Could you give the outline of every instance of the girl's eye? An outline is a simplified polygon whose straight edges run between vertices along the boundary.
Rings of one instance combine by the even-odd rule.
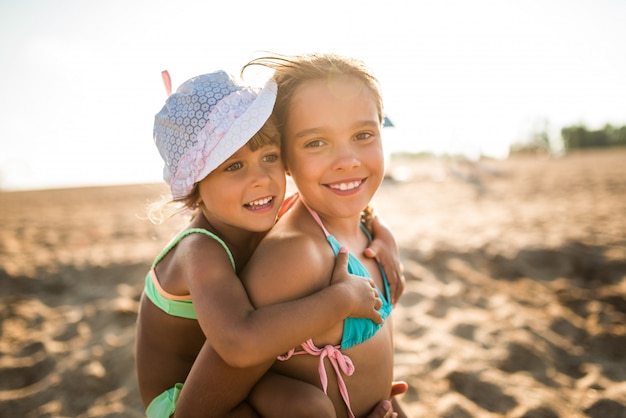
[[[264,157],[264,161],[267,162],[275,162],[279,160],[280,158],[281,157],[277,154],[269,154]]]
[[[373,135],[372,133],[368,132],[363,132],[356,135],[356,137],[357,140],[366,140],[372,137]]]
[[[323,144],[322,140],[316,139],[306,143],[305,146],[307,148],[314,148],[321,147]]]
[[[225,171],[234,171],[242,168],[243,166],[244,165],[240,162],[236,162],[232,164],[231,164],[226,167]]]

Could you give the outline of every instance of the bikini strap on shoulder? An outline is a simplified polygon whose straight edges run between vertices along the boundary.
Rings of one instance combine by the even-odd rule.
[[[228,256],[230,260],[232,266],[235,271],[236,269],[235,262],[231,252],[224,241],[219,237],[215,234],[205,229],[201,228],[191,228],[182,232],[175,237],[159,254],[154,261],[152,267],[154,268],[169,252],[173,248],[185,237],[194,233],[199,233],[208,236],[216,241],[221,244]]]
[[[321,219],[317,213],[313,210],[301,199],[301,201],[318,225],[320,226],[324,233],[327,238],[331,235],[325,227]]]

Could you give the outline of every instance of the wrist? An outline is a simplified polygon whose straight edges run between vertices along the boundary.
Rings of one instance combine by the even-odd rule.
[[[353,311],[357,302],[351,289],[351,286],[345,281],[333,283],[327,289],[331,294],[330,299],[335,312],[341,313],[341,319],[348,317]]]

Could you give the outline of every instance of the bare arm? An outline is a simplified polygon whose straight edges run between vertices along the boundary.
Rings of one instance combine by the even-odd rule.
[[[293,300],[298,300],[317,294],[324,295],[326,291],[334,286],[328,287],[331,273],[328,267],[333,253],[324,245],[325,251],[320,251],[316,244],[311,241],[310,237],[303,238],[304,233],[297,237],[278,237],[264,240],[258,247],[242,275],[243,282],[254,305],[261,307],[280,304]],[[318,303],[323,301],[321,297],[317,304],[312,304],[310,313],[321,310],[323,306]],[[321,328],[318,333],[310,334],[307,338],[326,330],[339,321],[335,321],[327,327]],[[347,269],[347,254],[338,254],[346,263]],[[346,308],[341,306],[345,301],[334,307],[342,311]],[[358,280],[349,280],[353,282]]]
[[[369,246],[364,252],[365,256],[376,259],[381,265],[387,277],[390,286],[391,298],[391,303],[396,304],[403,292],[405,287],[405,278],[403,272],[403,267],[400,258],[398,246],[392,233],[388,227],[379,216],[375,216],[371,223],[371,230],[373,239]]]
[[[198,355],[191,370],[186,379],[176,406],[176,417],[194,418],[207,417],[239,418],[258,417],[259,415],[245,400],[256,383],[271,366],[272,361],[249,368],[238,368],[228,365],[207,341]]]
[[[347,271],[347,254],[340,254],[337,259],[333,284],[312,295],[257,309],[251,303],[241,282],[233,272],[223,253],[213,250],[214,257],[200,256],[188,263],[190,282],[190,288],[199,322],[207,338],[224,361],[231,366],[243,368],[258,365],[273,359],[309,338],[331,327],[348,316],[367,317],[380,323],[382,319],[376,309],[380,307],[380,301],[372,283],[361,280],[350,280]],[[211,245],[213,241],[204,237],[199,237]],[[297,271],[287,274],[297,277]],[[286,274],[280,270],[274,274]],[[209,279],[206,272],[212,272]]]
[[[179,399],[176,413],[186,417],[205,416],[207,411],[211,411],[212,416],[235,417],[253,417],[259,414],[245,401],[252,389],[271,366],[276,357],[330,326],[342,320],[345,315],[352,315],[351,311],[366,313],[381,322],[380,314],[374,309],[380,307],[381,303],[373,286],[361,280],[357,281],[347,274],[347,253],[339,254],[335,268],[337,283],[312,296],[255,310],[250,301],[241,282],[235,275],[225,253],[217,247],[209,251],[196,251],[197,259],[188,259],[185,263],[188,277],[200,277],[204,280],[190,280],[190,289],[193,295],[197,316],[207,340],[196,358],[187,378]],[[369,300],[369,306],[351,301],[356,291],[358,298]],[[213,245],[214,241],[206,240],[204,245]],[[209,276],[202,276],[203,272],[212,272]],[[358,289],[352,287],[360,281]]]

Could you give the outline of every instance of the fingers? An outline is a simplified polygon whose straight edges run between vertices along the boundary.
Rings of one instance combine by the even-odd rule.
[[[368,280],[369,283],[372,289],[374,300],[374,309],[371,313],[371,318],[376,324],[380,324],[385,323],[379,310],[382,306],[382,301],[379,293],[375,284],[372,280]]]
[[[392,405],[395,408],[399,408],[399,406],[396,402],[395,406],[389,400],[384,400],[379,402],[372,412],[366,418],[391,418],[398,417],[398,413],[393,411]],[[396,381],[392,383],[390,397],[392,398],[397,395],[405,393],[408,389],[408,384],[403,381]]]
[[[378,294],[376,291],[376,298],[375,302],[374,307],[376,310],[380,309],[382,306],[382,302],[378,296]]]
[[[382,307],[382,303],[378,298],[375,304],[374,309],[370,309],[367,314],[367,317],[377,324],[383,324],[384,320],[380,311],[380,307]]]
[[[364,253],[363,253],[366,257],[374,259],[376,258],[377,252],[375,248],[376,247],[375,243],[370,243],[370,246],[364,250]]]
[[[383,265],[383,269],[384,269],[387,275],[390,288],[391,298],[391,302],[395,305],[404,291],[405,287],[406,281],[405,277],[403,273],[403,265],[398,262],[397,263],[388,265]]]
[[[348,271],[348,250],[344,247],[340,248],[336,258],[333,273],[333,280],[337,277],[335,276]]]
[[[404,291],[406,282],[405,276],[401,272],[397,279],[390,283],[390,288],[392,303],[395,305]]]
[[[391,404],[387,399],[378,403],[374,410],[369,414],[367,418],[388,418],[393,417],[393,412],[391,408]]]
[[[390,397],[393,397],[404,393],[407,392],[408,388],[408,384],[406,382],[402,381],[393,381],[392,384]]]
[[[373,294],[375,300],[374,307],[377,310],[381,308],[382,306],[382,301],[380,297],[380,294],[376,285],[373,280],[369,279],[368,282],[372,290]]]
[[[388,277],[390,285],[391,299],[392,303],[395,304],[397,300],[398,291],[398,287],[400,286],[401,279],[397,269],[393,268],[390,269],[385,267],[385,272],[389,271]]]
[[[370,243],[369,247],[365,249],[363,253],[366,257],[374,259],[382,266],[388,280],[390,286],[391,302],[395,305],[404,291],[405,285],[405,278],[403,274],[403,265],[396,259],[392,258],[392,256],[382,245],[381,241],[374,240]]]
[[[367,280],[370,286],[373,293],[374,301],[374,311],[371,318],[374,322],[381,325],[384,321],[381,314],[379,310],[382,306],[382,301],[380,297],[380,293],[379,293],[375,283],[371,280]]]

